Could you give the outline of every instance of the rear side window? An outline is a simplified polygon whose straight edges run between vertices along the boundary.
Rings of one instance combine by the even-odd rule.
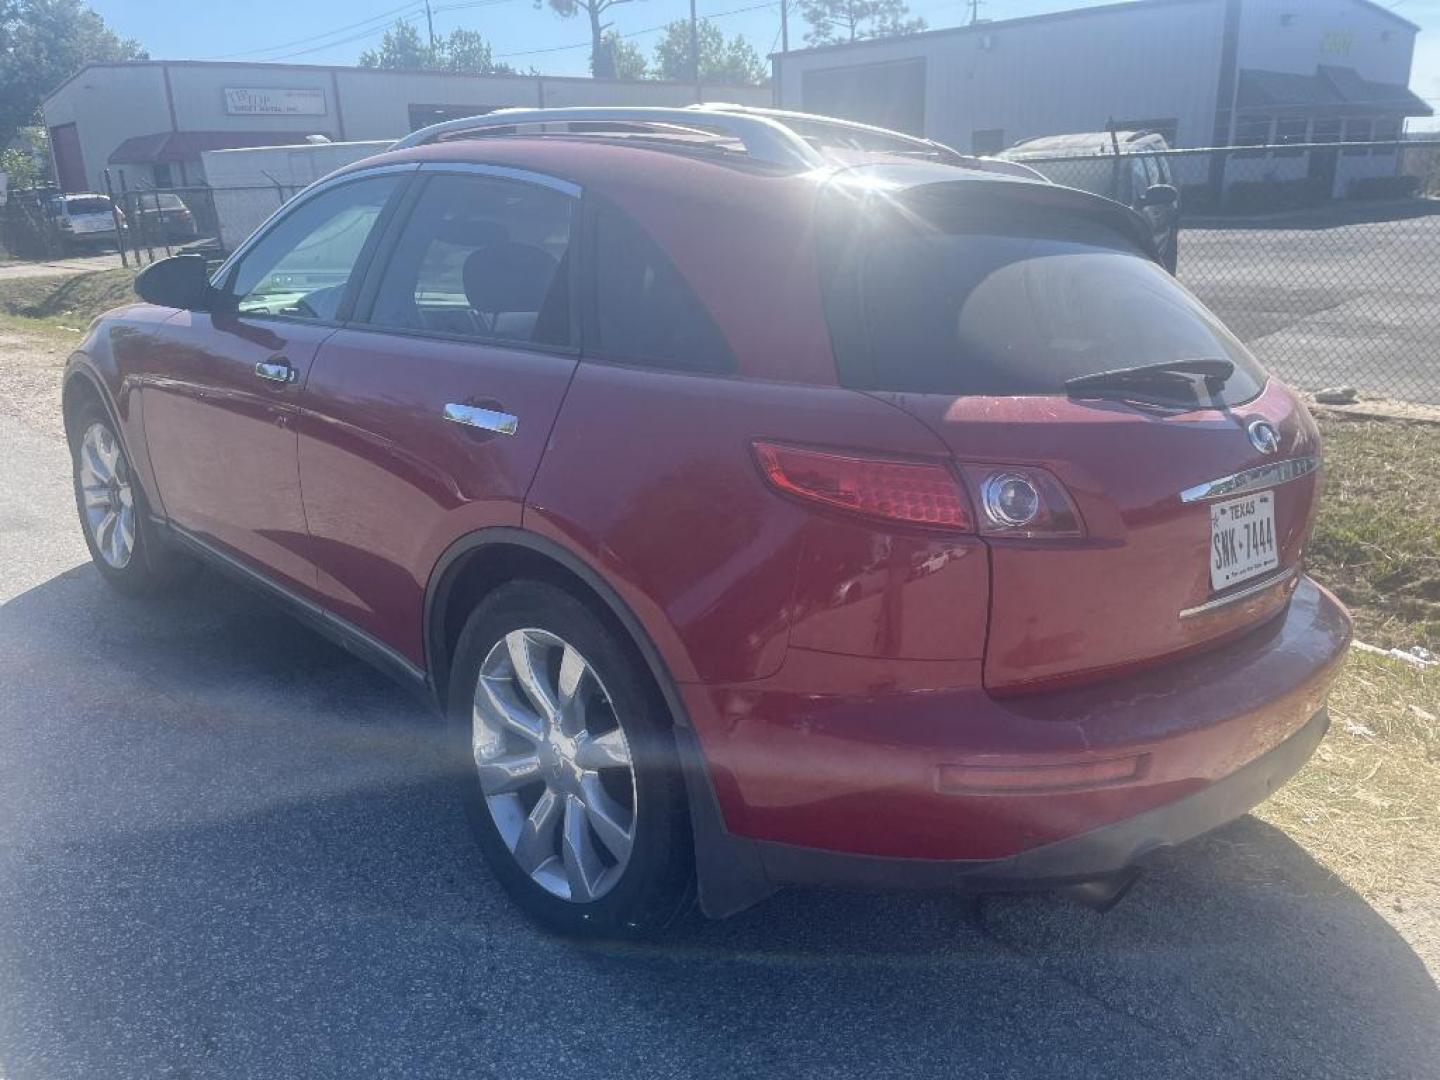
[[[1204,358],[1230,359],[1236,369],[1220,396],[1225,403],[1248,400],[1261,390],[1265,377],[1244,348],[1199,302],[1160,267],[1106,226],[1083,217],[1033,210],[1020,214],[982,213],[960,222],[916,221],[918,214],[886,214],[858,228],[833,249],[835,269],[827,284],[826,304],[841,382],[857,388],[953,395],[1061,395],[1069,378],[1144,364]]]
[[[658,244],[626,214],[598,199],[595,220],[594,304],[592,314],[593,338],[587,338],[587,350],[606,360],[687,371],[723,373],[733,372],[737,365],[726,340],[702,302]]]

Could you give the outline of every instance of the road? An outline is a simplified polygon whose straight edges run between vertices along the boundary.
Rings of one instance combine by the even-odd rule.
[[[1342,205],[1253,228],[1190,228],[1182,231],[1179,276],[1245,342],[1271,372],[1307,391],[1345,383],[1411,402],[1440,404],[1440,356],[1435,347],[1434,330],[1440,320],[1440,213],[1380,220],[1356,220],[1359,214]]]
[[[110,595],[86,562],[68,489],[67,456],[49,421],[24,423],[0,409],[0,444],[7,448],[0,490],[0,1013],[0,1075],[7,1080],[402,1076],[475,1078],[998,1077],[1424,1077],[1440,1070],[1440,990],[1415,953],[1387,922],[1282,833],[1249,818],[1159,861],[1117,910],[1102,916],[1052,897],[952,897],[789,892],[725,923],[694,923],[659,944],[582,948],[542,935],[511,908],[473,853],[459,810],[436,782],[438,721],[380,676],[244,592],[205,574],[162,604],[134,604]]]

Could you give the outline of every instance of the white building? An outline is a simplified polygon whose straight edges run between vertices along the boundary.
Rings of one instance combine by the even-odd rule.
[[[1431,108],[1408,89],[1417,26],[1371,0],[1136,0],[1057,13],[778,54],[773,59],[777,99],[784,107],[833,114],[921,134],[964,150],[988,154],[1036,136],[1103,130],[1111,120],[1121,129],[1159,129],[1175,147],[1192,147],[1399,139],[1406,117],[1431,116]],[[1348,155],[1335,194],[1346,179],[1395,171],[1395,154],[1370,156],[1361,150],[1358,163]],[[1278,171],[1288,174],[1335,168],[1335,153],[1287,158]]]
[[[173,187],[201,182],[200,155],[209,150],[303,143],[309,135],[323,135],[334,141],[392,140],[429,123],[504,107],[550,107],[584,105],[686,105],[702,99],[769,105],[770,88],[540,76],[478,76],[309,65],[183,61],[144,61],[88,65],[61,84],[42,104],[58,180],[62,190],[104,190],[104,174],[108,168],[117,189],[122,171],[128,187]]]

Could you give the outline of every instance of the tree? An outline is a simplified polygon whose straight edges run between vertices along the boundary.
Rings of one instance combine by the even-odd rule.
[[[621,37],[615,30],[611,29],[605,32],[602,39],[602,46],[608,55],[614,77],[623,80],[640,80],[649,77],[647,61],[642,51],[628,39]],[[592,55],[591,65],[592,75],[595,74],[595,61]]]
[[[927,24],[922,17],[909,17],[909,10],[904,0],[799,0],[799,7],[810,28],[806,34],[807,44],[818,45],[915,33],[926,29]]]
[[[512,66],[494,61],[491,45],[483,35],[476,31],[456,28],[448,36],[437,40],[438,67],[451,72],[470,74],[514,74]]]
[[[87,63],[148,58],[137,42],[119,37],[107,26],[102,18],[79,0],[0,0],[0,146],[8,145],[21,127],[36,122],[42,98]]]
[[[467,74],[513,74],[513,67],[494,61],[491,45],[483,35],[476,31],[458,28],[437,38],[433,50],[423,42],[415,25],[400,19],[384,35],[378,49],[364,51],[359,58],[360,67],[389,69],[441,70]]]
[[[699,21],[697,29],[699,60],[698,78],[706,82],[739,85],[759,85],[767,81],[767,71],[754,47],[739,34],[727,41],[719,27],[709,19]],[[677,20],[666,25],[661,38],[655,48],[655,67],[658,78],[687,81],[697,77],[692,68],[690,26],[688,20]]]
[[[615,59],[605,39],[605,32],[611,24],[602,22],[602,17],[610,8],[631,0],[534,0],[537,9],[547,6],[562,18],[572,18],[583,11],[588,19],[591,35],[591,71],[595,78],[615,78],[617,70]]]
[[[385,32],[378,49],[361,52],[359,63],[361,67],[392,69],[428,69],[434,67],[434,57],[427,45],[423,43],[414,24],[398,19],[393,27]]]

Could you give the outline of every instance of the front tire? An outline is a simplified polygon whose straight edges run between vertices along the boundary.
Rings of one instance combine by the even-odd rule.
[[[72,461],[74,492],[82,531],[92,559],[105,582],[127,596],[143,596],[161,590],[170,577],[159,568],[159,546],[146,512],[144,496],[109,415],[97,402],[81,408],[73,424]]]
[[[470,615],[456,647],[449,694],[449,715],[466,812],[474,835],[497,879],[520,907],[549,929],[572,937],[640,936],[663,928],[684,910],[692,893],[693,859],[682,783],[668,716],[629,642],[573,595],[552,584],[519,580],[496,589]]]

